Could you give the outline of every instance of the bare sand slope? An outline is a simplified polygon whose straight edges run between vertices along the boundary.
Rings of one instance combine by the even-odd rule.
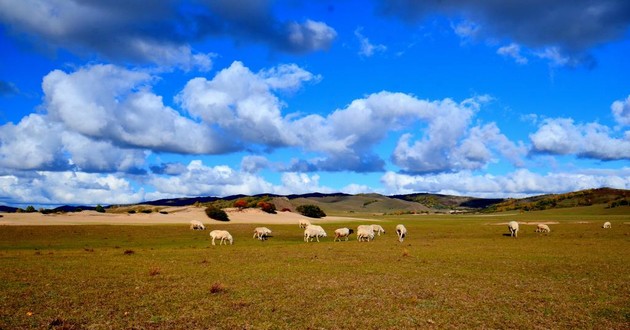
[[[307,219],[315,224],[349,221],[363,221],[368,219],[344,217],[327,217],[320,219],[308,218],[296,213],[288,212],[279,212],[275,214],[269,214],[256,209],[247,209],[240,211],[233,209],[226,209],[230,222],[224,222],[213,220],[207,217],[203,208],[193,207],[179,207],[162,209],[168,214],[154,212],[149,214],[142,213],[130,214],[99,213],[94,211],[85,211],[74,213],[44,215],[40,213],[1,213],[0,226],[7,225],[90,225],[98,224],[121,225],[188,224],[192,220],[198,220],[206,224],[293,224],[297,225],[300,219]]]

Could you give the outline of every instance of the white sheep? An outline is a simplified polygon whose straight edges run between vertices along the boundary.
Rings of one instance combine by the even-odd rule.
[[[254,233],[253,238],[257,238],[260,240],[264,240],[266,239],[268,235],[272,233],[272,231],[266,227],[257,227],[254,229]]]
[[[371,225],[359,225],[357,228],[357,240],[360,241],[370,241],[374,239],[374,230],[373,230]]]
[[[375,234],[378,234],[376,235],[380,236],[382,232],[384,235],[385,231],[382,226],[374,224],[371,226]]]
[[[518,233],[519,227],[519,226],[518,222],[514,221],[510,221],[508,224],[508,228],[510,232],[510,236],[516,238]]]
[[[233,243],[233,238],[228,231],[222,230],[214,230],[209,233],[210,237],[212,237],[212,245],[215,245],[215,239],[220,239],[220,245],[221,245],[225,242],[226,246],[228,240],[231,246]]]
[[[611,223],[607,221],[607,222],[604,223],[602,227],[603,228],[610,229],[611,227]]]
[[[548,233],[550,232],[550,229],[548,225],[544,224],[538,224],[536,229],[535,232],[539,232]]]
[[[335,230],[335,237],[334,241],[336,241],[338,238],[340,242],[342,237],[343,239],[345,236],[345,240],[348,241],[348,238],[350,234],[354,233],[354,231],[353,229],[345,228],[340,228]]]
[[[396,227],[396,234],[397,232],[399,242],[403,242],[404,239],[407,235],[407,230],[405,226],[401,224],[398,224]]]
[[[317,225],[309,225],[305,228],[304,235],[304,241],[307,242],[312,241],[312,238],[316,238],[318,243],[319,241],[319,237],[327,237],[326,233],[322,227]]]
[[[205,227],[202,222],[201,222],[197,220],[191,220],[190,223],[190,229],[193,230],[205,230]]]
[[[305,228],[312,224],[311,223],[308,219],[300,219],[299,222],[299,227],[301,228]]]

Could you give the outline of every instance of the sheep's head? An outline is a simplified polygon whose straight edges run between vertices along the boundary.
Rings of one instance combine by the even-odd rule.
[[[349,229],[349,234],[355,233],[354,232],[354,230],[353,229]]]

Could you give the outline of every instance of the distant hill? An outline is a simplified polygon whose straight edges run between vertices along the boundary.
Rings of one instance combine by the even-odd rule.
[[[606,204],[610,207],[625,206],[630,205],[630,190],[606,188],[598,188],[560,194],[541,195],[525,198],[491,199],[461,196],[421,193],[387,196],[376,194],[361,194],[353,195],[342,193],[325,194],[316,192],[298,195],[277,195],[273,194],[243,195],[236,195],[224,197],[191,197],[159,200],[143,202],[144,205],[178,207],[196,204],[219,203],[223,205],[230,205],[238,199],[271,199],[278,211],[285,209],[294,211],[297,206],[305,204],[313,204],[318,206],[327,213],[411,213],[444,212],[499,212],[513,210],[533,211],[557,208],[587,206],[598,204]],[[56,212],[75,212],[83,210],[94,210],[94,206],[61,206],[52,210]],[[17,212],[17,208],[0,205],[0,212]]]
[[[485,211],[490,212],[516,210],[530,211],[572,207],[589,206],[597,204],[608,204],[608,207],[628,206],[630,203],[630,190],[615,189],[609,188],[598,188],[560,194],[541,195],[532,197],[517,199],[508,199],[498,203],[488,206]]]
[[[475,209],[473,210],[483,209],[492,205],[505,201],[505,199],[489,199],[470,197],[435,194],[423,193],[418,193],[414,194],[398,195],[390,196],[393,198],[416,202],[424,205],[429,208],[436,209]]]

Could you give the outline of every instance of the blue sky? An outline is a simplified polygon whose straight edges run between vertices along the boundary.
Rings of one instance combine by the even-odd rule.
[[[630,4],[624,0],[594,1],[417,1],[225,1],[155,1],[0,0],[0,203],[9,205],[116,204],[185,196],[225,196],[234,194],[334,192],[394,194],[424,192],[486,197],[517,197],[601,187],[630,188]]]

